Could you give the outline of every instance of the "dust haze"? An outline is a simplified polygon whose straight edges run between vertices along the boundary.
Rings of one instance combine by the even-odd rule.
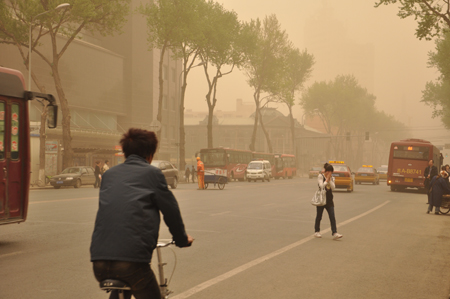
[[[406,136],[426,139],[434,143],[442,144],[450,135],[438,119],[432,119],[432,109],[420,102],[425,83],[437,79],[438,71],[427,67],[428,52],[434,50],[434,41],[419,41],[415,36],[416,23],[413,18],[401,19],[397,16],[397,7],[393,5],[374,8],[374,1],[341,0],[337,1],[298,0],[294,1],[250,0],[221,0],[226,9],[235,10],[240,19],[246,21],[274,13],[294,44],[301,49],[306,49],[315,56],[316,61],[312,75],[305,85],[307,87],[316,81],[331,80],[341,74],[353,74],[362,86],[377,97],[377,107],[391,115],[411,128],[414,136]],[[216,111],[234,110],[236,106],[236,99],[241,99],[245,102],[253,102],[253,92],[247,84],[245,75],[237,71],[230,75],[223,77],[218,87],[218,102]],[[189,85],[186,97],[186,108],[195,111],[207,111],[207,106],[205,101],[206,85],[202,69],[193,69],[189,79]],[[301,119],[303,112],[296,101],[295,118]]]

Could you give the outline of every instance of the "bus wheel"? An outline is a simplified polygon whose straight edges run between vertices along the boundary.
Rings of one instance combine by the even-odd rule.
[[[397,189],[393,186],[390,186],[391,191],[395,192],[396,190]]]
[[[81,180],[77,180],[74,186],[74,188],[79,188],[81,185]]]
[[[60,189],[62,187],[60,186],[54,186],[54,189]]]

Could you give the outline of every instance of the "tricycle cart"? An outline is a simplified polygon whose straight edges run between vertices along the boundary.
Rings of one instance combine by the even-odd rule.
[[[450,195],[443,195],[441,204],[440,211],[442,214],[446,214],[450,212]]]
[[[222,175],[219,175],[212,171],[205,171],[204,184],[205,182],[205,189],[207,189],[209,185],[210,184],[214,183],[214,187],[217,185],[220,190],[224,189],[225,185],[228,181],[226,176]]]

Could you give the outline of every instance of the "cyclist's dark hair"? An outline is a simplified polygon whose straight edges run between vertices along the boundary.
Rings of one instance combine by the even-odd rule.
[[[324,170],[325,172],[328,171],[334,172],[334,167],[331,165],[327,163],[325,163],[324,166]]]
[[[154,132],[136,128],[130,128],[122,137],[120,141],[121,147],[122,145],[122,150],[126,158],[131,155],[134,154],[144,158],[148,158],[154,155],[158,144],[158,141],[155,133]]]

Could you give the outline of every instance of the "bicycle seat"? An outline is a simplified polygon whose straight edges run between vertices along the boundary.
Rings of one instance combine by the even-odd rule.
[[[124,282],[119,280],[113,279],[107,279],[100,282],[100,288],[103,290],[107,291],[116,290],[120,290],[124,291],[127,290],[131,290],[130,286],[128,285]]]

